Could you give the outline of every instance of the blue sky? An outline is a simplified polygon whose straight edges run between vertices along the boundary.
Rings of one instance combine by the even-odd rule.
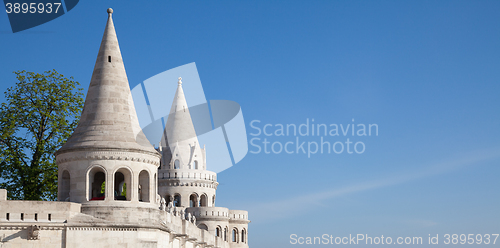
[[[15,34],[11,31],[6,13],[0,15],[0,92],[15,84],[14,70],[40,71],[55,69],[66,76],[73,76],[87,90],[107,17],[106,9],[112,6],[114,21],[131,88],[160,72],[195,61],[207,100],[222,99],[236,101],[241,105],[249,137],[285,144],[297,137],[251,136],[257,131],[250,126],[251,120],[260,120],[260,127],[266,124],[303,124],[307,119],[326,124],[377,123],[379,136],[364,137],[350,136],[323,137],[330,142],[362,141],[367,149],[361,154],[299,154],[248,153],[240,163],[219,174],[217,205],[250,211],[249,243],[253,247],[292,247],[289,235],[307,236],[365,234],[372,236],[422,236],[426,242],[427,235],[497,233],[500,228],[500,141],[500,48],[500,1],[181,1],[81,1],[73,10],[49,23]],[[298,137],[307,142],[319,142],[319,137]]]

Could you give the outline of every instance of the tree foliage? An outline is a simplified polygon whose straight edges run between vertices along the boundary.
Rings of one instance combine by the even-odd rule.
[[[33,200],[55,200],[57,196],[57,167],[54,154],[69,137],[78,123],[81,111],[84,103],[82,89],[77,88],[80,84],[72,78],[68,79],[56,71],[46,71],[42,74],[32,72],[20,71],[14,72],[18,81],[15,86],[8,89],[5,93],[6,102],[0,105],[0,188],[8,189],[8,199]]]

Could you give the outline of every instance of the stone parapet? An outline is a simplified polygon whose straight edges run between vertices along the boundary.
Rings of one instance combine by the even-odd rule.
[[[198,220],[215,220],[226,221],[230,218],[229,215],[229,211],[227,208],[221,207],[192,207],[190,208],[186,208],[186,212],[190,213],[195,216]]]
[[[229,221],[230,223],[237,222],[242,222],[246,223],[250,222],[248,218],[248,211],[240,210],[229,210]]]
[[[27,222],[34,223],[44,223],[50,222],[55,223],[59,222],[61,223],[66,221],[76,215],[80,213],[81,208],[81,204],[68,202],[35,201],[6,200],[0,202],[0,222],[7,222],[12,223],[16,222],[27,223]]]

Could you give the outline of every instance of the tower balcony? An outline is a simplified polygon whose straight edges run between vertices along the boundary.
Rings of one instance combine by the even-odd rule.
[[[186,208],[186,212],[191,214],[195,216],[197,220],[204,221],[225,221],[229,220],[230,217],[229,212],[231,211],[226,208],[222,207],[189,207],[191,208]]]
[[[229,210],[229,218],[230,218],[229,222],[232,223],[246,223],[250,222],[248,218],[248,211],[240,210]]]
[[[209,171],[205,170],[187,169],[168,169],[166,170],[159,170],[158,175],[160,180],[173,180],[171,179],[177,180],[181,179],[202,180],[209,181],[217,183],[217,174],[214,172]]]

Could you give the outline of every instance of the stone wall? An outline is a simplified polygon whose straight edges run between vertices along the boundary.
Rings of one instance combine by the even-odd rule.
[[[140,247],[199,248],[212,247],[227,248],[232,247],[229,243],[215,237],[212,233],[198,228],[194,219],[187,220],[183,211],[164,210],[149,208],[93,205],[64,202],[30,201],[16,201],[6,200],[6,190],[0,190],[0,248],[69,248],[128,247],[133,248]],[[225,213],[227,219],[227,209]]]

